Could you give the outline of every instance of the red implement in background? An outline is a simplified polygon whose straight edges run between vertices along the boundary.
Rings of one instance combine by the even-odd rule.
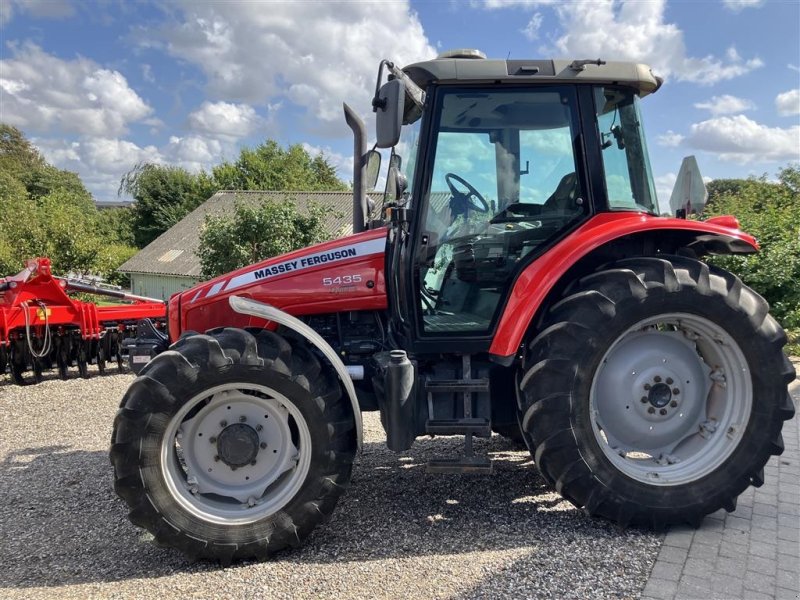
[[[124,337],[135,336],[137,323],[140,319],[149,318],[163,328],[166,316],[166,305],[162,301],[129,294],[125,292],[53,276],[49,258],[36,258],[26,262],[25,269],[16,275],[0,278],[0,373],[4,373],[8,367],[13,383],[26,384],[24,372],[32,371],[34,381],[39,382],[45,370],[57,368],[61,378],[66,380],[70,366],[77,366],[80,376],[88,378],[88,364],[96,364],[100,373],[104,373],[106,361],[116,360],[119,368],[124,368],[120,345]],[[101,306],[72,297],[68,293],[82,293],[106,296],[131,303]]]

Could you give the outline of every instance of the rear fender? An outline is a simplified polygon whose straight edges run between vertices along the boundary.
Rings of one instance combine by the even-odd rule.
[[[356,428],[358,449],[362,450],[363,432],[362,417],[355,389],[346,367],[334,350],[317,332],[295,317],[270,305],[250,299],[237,296],[229,296],[229,303],[232,309],[238,313],[257,317],[286,327],[296,332],[322,352],[334,368],[340,380],[350,399]]]
[[[602,264],[611,260],[638,255],[674,254],[680,252],[702,256],[708,254],[746,254],[758,252],[756,239],[740,230],[734,217],[719,217],[703,221],[664,218],[638,213],[603,213],[591,219],[538,258],[522,271],[514,282],[489,351],[497,362],[510,365],[524,340],[527,333],[536,322],[541,312],[557,298],[569,282],[590,272]]]

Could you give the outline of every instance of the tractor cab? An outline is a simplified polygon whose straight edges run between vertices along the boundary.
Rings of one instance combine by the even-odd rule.
[[[599,61],[487,60],[478,52],[461,50],[400,70],[385,61],[390,80],[378,88],[373,103],[377,118],[378,147],[392,148],[386,195],[397,227],[389,254],[397,298],[395,316],[410,349],[417,351],[487,351],[513,282],[526,267],[597,213],[608,211],[634,211],[656,215],[658,211],[639,108],[639,98],[657,89],[661,82],[643,65]]]

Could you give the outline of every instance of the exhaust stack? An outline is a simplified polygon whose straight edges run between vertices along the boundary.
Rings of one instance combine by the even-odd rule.
[[[343,104],[346,122],[353,132],[354,140],[353,163],[353,233],[359,233],[366,229],[366,217],[368,213],[366,192],[364,185],[366,170],[366,150],[367,144],[365,123],[348,104]]]

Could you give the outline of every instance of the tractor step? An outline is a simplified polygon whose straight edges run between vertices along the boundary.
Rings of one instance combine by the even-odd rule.
[[[429,420],[426,423],[426,433],[433,435],[463,435],[470,434],[485,437],[491,437],[491,426],[489,420],[484,418],[470,418],[468,419],[451,419]]]
[[[430,393],[440,393],[453,392],[457,393],[474,392],[489,392],[489,379],[454,379],[452,380],[434,380],[425,382],[425,390]]]
[[[453,458],[433,459],[428,462],[426,468],[426,472],[442,474],[445,473],[470,474],[491,474],[493,470],[492,461],[484,456],[462,456]]]

